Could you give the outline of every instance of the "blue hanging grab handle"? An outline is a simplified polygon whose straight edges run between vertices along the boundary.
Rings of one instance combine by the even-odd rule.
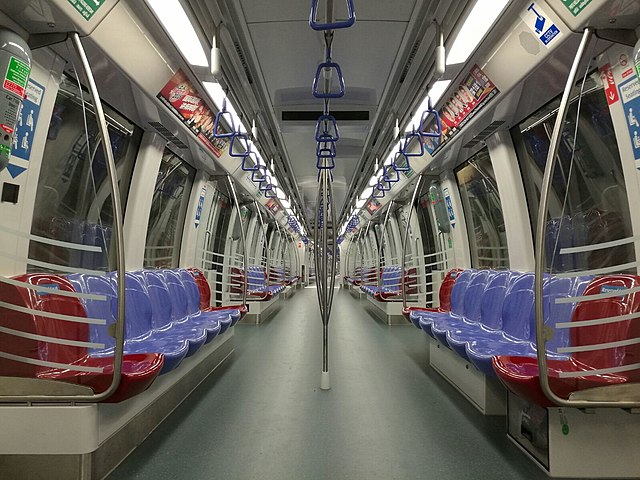
[[[440,139],[442,135],[442,125],[440,116],[439,112],[432,107],[430,99],[428,105],[428,109],[423,112],[420,123],[419,132],[422,137],[429,138],[436,138]],[[427,125],[425,124],[427,119],[429,115],[433,115],[435,119],[437,131],[435,132],[426,131]]]
[[[407,172],[411,170],[409,159],[405,154],[400,151],[395,153],[394,159],[391,165],[396,172]],[[405,161],[404,166],[398,163],[402,160],[403,157]]]
[[[263,182],[267,177],[267,170],[266,166],[260,165],[259,165],[257,169],[252,171],[251,174],[251,181],[255,183]]]
[[[261,166],[260,159],[256,152],[251,151],[248,155],[242,157],[242,162],[241,167],[243,171],[248,171],[253,172],[259,170]],[[248,166],[247,159],[251,159],[253,162],[253,166]]]
[[[372,194],[372,198],[379,199],[385,198],[386,192],[383,188],[381,188],[380,184],[377,184],[374,189],[374,190]]]
[[[404,139],[401,145],[401,152],[406,158],[413,157],[419,157],[424,155],[424,147],[422,135],[414,130],[411,133],[405,134]],[[417,140],[420,147],[418,153],[411,153],[409,150],[410,142],[415,139]]]
[[[322,99],[334,99],[343,97],[345,94],[346,88],[341,68],[339,64],[332,61],[330,57],[328,56],[325,62],[319,64],[314,78],[312,91],[315,98]],[[319,91],[322,79],[323,72],[324,68],[335,69],[339,84],[339,90],[336,92],[323,92]]]
[[[398,182],[400,179],[399,173],[391,166],[389,166],[384,169],[383,176],[383,181],[388,183],[389,184]],[[395,177],[390,177],[388,173],[393,172],[395,175]]]
[[[340,138],[339,132],[336,120],[334,116],[325,113],[318,118],[316,126],[316,131],[315,136],[317,142],[337,142]],[[331,133],[331,129],[333,129],[334,134]]]
[[[259,183],[259,191],[265,193],[273,189],[273,185],[271,184],[271,180],[268,176],[264,181]]]
[[[251,152],[251,143],[250,145],[248,134],[240,133],[239,132],[232,136],[229,148],[229,153],[231,157],[242,158],[248,156]],[[234,148],[238,149],[238,143],[246,150],[242,153],[235,153]]]
[[[230,112],[227,112],[226,107],[226,97],[223,102],[222,110],[217,113],[215,119],[213,131],[213,137],[217,139],[232,138],[235,134],[236,129],[235,124],[233,117]],[[220,119],[226,115],[227,121],[230,127],[231,131],[230,133],[219,133]]]
[[[382,178],[381,178],[378,183],[377,186],[378,189],[383,191],[386,192],[390,190],[391,190],[392,186],[393,185],[388,182],[387,182]]]
[[[317,143],[316,156],[320,159],[328,158],[333,159],[337,156],[337,151],[335,142],[327,142],[323,141]]]
[[[346,0],[347,10],[348,16],[346,20],[327,23],[321,23],[316,21],[318,10],[319,0],[312,0],[311,12],[309,22],[311,28],[317,31],[341,29],[352,27],[356,20],[354,4],[354,0]]]

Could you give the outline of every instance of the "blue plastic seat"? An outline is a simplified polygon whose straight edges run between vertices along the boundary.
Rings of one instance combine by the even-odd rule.
[[[139,283],[129,275],[126,279],[125,325],[125,335],[124,350],[125,354],[136,353],[163,353],[165,359],[161,374],[166,373],[178,367],[189,351],[189,339],[155,333],[152,326],[152,315],[151,302]],[[88,299],[83,299],[89,318],[109,318],[113,320],[109,324],[115,323],[115,313],[117,309],[116,280],[113,275],[101,276],[85,274],[75,274],[67,277],[78,292],[103,295],[107,297],[107,301]],[[89,353],[95,357],[114,355],[114,340],[104,326],[90,325],[90,338],[96,342],[103,343],[106,347],[100,350],[93,350]]]
[[[465,299],[466,304],[471,292],[472,297],[479,297],[479,300],[474,298],[472,309],[465,308],[465,316],[468,322],[462,325],[454,325],[446,331],[445,339],[449,347],[462,357],[467,359],[466,347],[468,342],[489,332],[494,332],[502,327],[502,311],[506,292],[510,284],[517,282],[521,275],[508,271],[501,271],[492,273],[484,290],[477,295],[468,289]]]
[[[190,302],[183,284],[178,273],[171,270],[161,270],[158,272],[162,277],[169,291],[172,307],[172,319],[175,324],[185,324],[193,326],[199,326],[211,331],[215,330],[217,323],[220,327],[220,334],[224,333],[231,325],[232,321],[231,316],[228,312],[220,311],[207,312],[199,310],[199,295],[197,301],[193,297]]]
[[[432,332],[432,324],[435,319],[454,318],[459,317],[463,314],[464,300],[466,291],[469,284],[478,271],[470,269],[464,271],[459,274],[453,287],[451,293],[451,301],[450,299],[451,309],[449,312],[429,312],[421,311],[411,312],[416,315],[421,328],[427,334],[435,338]]]
[[[535,338],[535,314],[533,284],[533,273],[527,273],[507,292],[502,313],[502,325],[499,331],[483,335],[467,343],[466,348],[467,356],[478,369],[487,375],[495,376],[495,372],[492,365],[492,357],[500,355],[528,356],[536,357]],[[590,280],[587,276],[574,279],[552,277],[545,280],[543,288],[545,323],[553,328],[557,322],[570,321],[574,307],[573,303],[556,304],[556,299],[582,295]],[[551,358],[565,358],[565,356],[557,353],[558,348],[569,344],[569,329],[559,329],[547,346],[547,355]]]

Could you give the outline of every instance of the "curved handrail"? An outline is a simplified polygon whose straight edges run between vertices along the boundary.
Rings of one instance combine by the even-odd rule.
[[[240,206],[233,181],[231,176],[227,174],[227,178],[232,196],[235,205],[241,232],[241,237],[243,248],[243,269],[244,285],[242,291],[242,304],[245,309],[246,307],[248,284],[248,275],[247,271],[248,267],[248,255],[246,243],[246,235]]]
[[[384,247],[385,241],[384,241],[387,223],[388,223],[389,217],[395,201],[391,200],[389,204],[381,230],[381,237],[380,242],[378,248],[378,265],[379,271],[377,276],[378,284],[378,290],[381,291],[382,287],[382,264],[382,250]]]
[[[403,239],[402,248],[402,263],[401,272],[402,276],[401,285],[402,292],[403,312],[407,307],[407,298],[405,286],[406,258],[407,254],[406,250],[408,237],[409,237],[410,225],[415,204],[423,179],[423,174],[420,174],[413,192],[405,231],[405,235]]]
[[[552,402],[562,407],[585,408],[601,407],[624,408],[640,408],[640,402],[631,400],[603,400],[602,391],[613,387],[602,387],[593,389],[597,400],[589,399],[589,390],[584,390],[579,393],[580,400],[562,398],[555,394],[550,386],[547,360],[546,355],[546,344],[548,337],[545,331],[544,318],[543,287],[545,263],[545,242],[547,227],[547,212],[553,177],[561,140],[561,136],[570,104],[571,92],[575,83],[578,70],[594,32],[593,28],[587,27],[584,32],[568,77],[563,95],[560,104],[550,142],[543,179],[537,220],[535,254],[535,281],[534,285],[535,299],[536,344],[540,386],[545,396]]]
[[[266,266],[265,264],[266,274],[266,284],[269,285],[270,260],[270,250],[268,244],[267,230],[260,208],[260,206],[256,200],[254,200],[254,204],[257,213],[264,242],[265,258]]]
[[[106,119],[97,87],[87,56],[78,33],[73,32],[69,35],[82,65],[90,92],[93,99],[96,119],[103,151],[106,161],[107,174],[109,178],[109,183],[113,213],[114,237],[116,252],[117,291],[118,295],[117,314],[115,325],[115,345],[113,371],[111,382],[107,389],[98,394],[88,395],[26,395],[0,396],[0,403],[44,402],[51,403],[67,403],[71,402],[94,403],[105,400],[112,396],[120,386],[124,351],[125,325],[125,270],[123,220],[120,192],[118,185],[117,172]]]

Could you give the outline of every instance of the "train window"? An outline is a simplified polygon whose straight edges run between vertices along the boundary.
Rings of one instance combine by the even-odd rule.
[[[472,266],[476,268],[509,268],[509,261],[504,219],[500,198],[492,165],[487,148],[485,147],[456,170],[456,174],[466,220],[470,247]]]
[[[631,237],[631,220],[620,156],[605,94],[597,73],[585,78],[583,96],[574,98],[570,107],[558,155],[559,159],[553,177],[549,207],[547,236],[545,243],[547,266],[555,271],[584,270],[623,264],[635,260],[632,244],[589,252],[566,255],[557,254],[561,248],[601,243]],[[536,224],[542,179],[552,132],[560,99],[558,98],[535,113],[514,129],[512,133],[520,161],[532,222]]]
[[[101,248],[100,252],[61,247],[32,241],[29,246],[29,259],[63,266],[99,270],[110,270],[115,268],[115,252],[109,251],[113,220],[111,198],[105,160],[92,106],[83,101],[89,95],[80,89],[76,83],[64,76],[59,89],[50,123],[39,176],[31,230],[32,234],[61,241]],[[128,191],[134,163],[142,131],[104,104],[112,147],[116,163],[123,211]],[[36,269],[42,271],[42,265]]]
[[[169,149],[165,149],[156,181],[147,233],[144,264],[144,268],[174,268],[178,266],[183,227],[189,198],[189,193],[195,177],[195,169],[175,155]]]

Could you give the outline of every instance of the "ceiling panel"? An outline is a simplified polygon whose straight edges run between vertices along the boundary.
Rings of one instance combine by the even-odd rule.
[[[284,34],[281,24],[254,24],[249,26],[251,37],[269,92],[272,104],[275,103],[276,90],[303,87],[308,87],[310,103],[314,101],[311,95],[311,87],[317,66],[323,59],[323,39],[321,34],[311,31],[306,22],[289,23]],[[333,48],[333,59],[341,65],[348,91],[349,85],[372,89],[377,92],[376,99],[381,94],[400,46],[407,24],[392,22],[368,22],[359,24],[335,36]]]
[[[299,0],[242,0],[241,4],[247,23],[303,21],[308,22],[312,2]],[[354,0],[357,21],[383,20],[394,21],[408,21],[417,0],[376,1],[368,0]],[[336,12],[345,10],[341,3],[346,3],[346,0],[335,0]],[[326,4],[326,0],[320,0],[320,8]]]

